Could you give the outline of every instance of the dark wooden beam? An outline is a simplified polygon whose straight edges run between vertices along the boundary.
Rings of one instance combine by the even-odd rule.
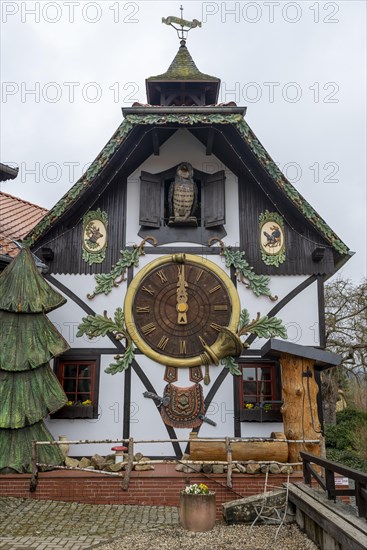
[[[153,151],[153,152],[155,156],[159,156],[160,152],[160,147],[157,130],[154,130],[152,133]]]
[[[209,128],[207,139],[206,148],[206,155],[209,156],[212,154],[214,139],[214,130],[213,128]]]

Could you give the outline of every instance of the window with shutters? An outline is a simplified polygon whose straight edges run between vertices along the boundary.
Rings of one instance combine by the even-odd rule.
[[[186,240],[188,234],[184,227],[180,228],[169,227],[168,223],[170,218],[169,191],[171,184],[174,183],[177,166],[164,172],[153,174],[143,171],[141,173],[139,222],[142,229],[154,229],[154,234],[159,240],[161,234],[166,236],[165,242],[169,242],[169,231],[174,240]],[[197,218],[198,229],[211,229],[215,230],[222,229],[222,237],[226,234],[223,227],[225,223],[225,174],[222,170],[211,175],[194,169],[194,178],[197,188],[197,198],[195,211],[191,215]],[[204,237],[211,236],[203,232]],[[144,231],[138,234],[144,236]]]

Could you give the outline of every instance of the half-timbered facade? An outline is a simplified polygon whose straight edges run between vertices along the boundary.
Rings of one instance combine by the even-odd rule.
[[[321,417],[319,370],[338,361],[324,350],[323,282],[349,258],[348,248],[286,179],[246,122],[246,108],[232,104],[217,104],[220,79],[199,72],[183,39],[177,54],[167,72],[147,79],[147,104],[123,109],[122,123],[83,176],[47,214],[29,236],[32,251],[48,265],[47,279],[67,300],[67,304],[48,315],[72,349],[54,361],[54,369],[71,403],[52,416],[47,424],[55,438],[64,433],[71,439],[129,438],[162,439],[186,438],[192,430],[205,437],[245,436],[269,437],[272,432],[284,432],[291,439],[289,409],[303,403],[303,412],[316,411],[315,425],[300,435],[311,440],[319,436]],[[248,325],[257,315],[280,319],[288,334],[281,339],[269,339],[269,333],[249,332],[240,339],[247,345],[237,351],[239,332],[227,356],[217,341],[223,327],[236,333],[238,318],[233,318],[237,299],[240,311],[248,310]],[[299,385],[303,400],[289,400],[285,378],[293,375],[284,358],[301,361]],[[87,316],[104,316],[111,321],[110,329],[91,339],[79,327]],[[174,442],[141,448],[149,456],[179,456],[186,446]],[[79,447],[75,454],[107,453],[110,446]],[[224,359],[232,356],[240,374],[234,372]],[[118,308],[125,309],[125,320],[116,317]],[[147,398],[145,392],[170,399]],[[196,361],[206,350],[210,359]],[[213,358],[213,349],[220,350],[218,361]],[[131,339],[131,357],[125,357]],[[311,382],[312,396],[305,386]]]

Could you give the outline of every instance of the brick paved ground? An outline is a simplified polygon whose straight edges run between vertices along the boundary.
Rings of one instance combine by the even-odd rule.
[[[44,501],[5,497],[0,498],[0,550],[7,550],[82,550],[132,531],[154,531],[172,527],[179,524],[178,512],[177,508],[171,507],[119,505],[92,505],[51,501]]]

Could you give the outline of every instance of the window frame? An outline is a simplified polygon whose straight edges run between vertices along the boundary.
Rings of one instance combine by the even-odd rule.
[[[241,372],[241,378],[239,386],[239,395],[240,417],[240,422],[283,422],[282,414],[280,410],[281,403],[277,404],[279,408],[267,411],[260,407],[255,409],[245,409],[244,404],[245,396],[243,386],[243,368],[273,368],[273,375],[271,378],[271,401],[282,401],[281,378],[281,371],[279,362],[275,361],[268,361],[261,359],[250,359],[252,360],[239,361],[239,365]],[[256,388],[256,396],[258,393],[258,388]]]
[[[78,365],[85,364],[89,364],[92,366],[91,381],[91,386],[90,397],[93,405],[66,405],[51,415],[52,418],[71,418],[75,419],[86,418],[98,419],[99,397],[100,367],[100,355],[83,355],[73,354],[71,355],[64,355],[55,359],[54,362],[54,371],[65,393],[65,389],[63,383],[65,379],[63,375],[63,369],[66,364],[70,364],[77,363]]]

